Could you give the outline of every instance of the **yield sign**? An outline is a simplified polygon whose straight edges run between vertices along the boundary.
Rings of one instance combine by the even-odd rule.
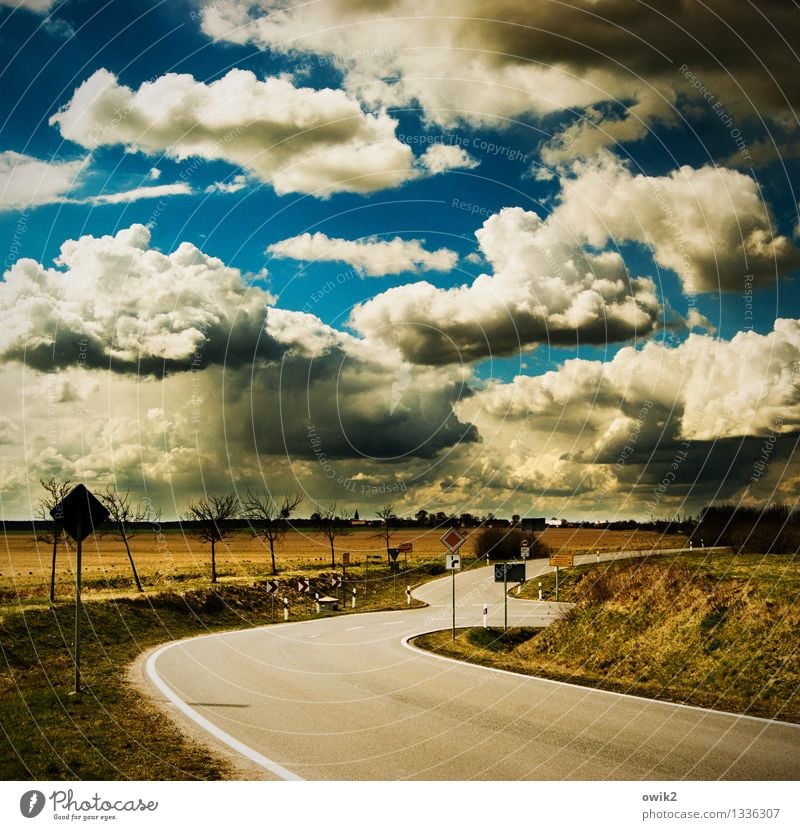
[[[269,594],[273,594],[277,592],[279,588],[279,582],[276,580],[268,580],[266,583],[266,592]]]
[[[330,580],[330,584],[332,588],[336,588],[341,587],[342,582],[342,578],[337,575],[333,575]]]
[[[444,546],[453,553],[457,552],[466,540],[466,537],[461,534],[456,528],[450,528],[440,539]]]
[[[298,581],[298,591],[301,593],[307,593],[310,589],[310,581],[306,578],[300,578]]]
[[[56,524],[69,534],[78,543],[96,530],[108,518],[109,512],[90,491],[82,484],[78,484],[61,502],[52,508],[50,512]]]

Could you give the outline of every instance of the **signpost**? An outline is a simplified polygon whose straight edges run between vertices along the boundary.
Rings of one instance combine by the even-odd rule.
[[[271,621],[275,623],[275,594],[279,588],[279,582],[276,580],[268,580],[266,584],[266,590],[269,595],[271,595]]]
[[[54,522],[76,541],[77,548],[76,577],[75,628],[74,639],[75,681],[74,694],[80,694],[81,617],[82,613],[81,590],[82,552],[82,541],[104,522],[108,519],[109,512],[83,484],[78,484],[60,503],[54,506],[50,512]]]
[[[456,598],[455,579],[456,571],[460,570],[461,566],[461,558],[460,553],[453,553],[445,555],[445,568],[451,571],[452,575],[452,639],[455,640],[456,622]]]
[[[440,540],[447,549],[452,553],[456,553],[467,539],[455,528],[449,528],[440,538]]]
[[[508,629],[508,594],[507,587],[509,579],[522,584],[525,580],[525,563],[519,563],[503,562],[494,565],[494,582],[503,582],[504,606],[504,630]]]
[[[574,563],[574,559],[573,554],[568,554],[560,553],[558,554],[551,554],[549,558],[549,565],[555,568],[555,600],[558,601],[559,579],[559,567],[572,567]]]
[[[521,548],[520,552],[523,559],[527,559],[530,558],[530,543],[528,539],[523,539],[521,543]]]
[[[392,607],[394,608],[396,604],[396,576],[398,564],[397,561],[400,551],[399,547],[394,548],[388,548],[388,556],[389,556],[393,580],[393,603]]]

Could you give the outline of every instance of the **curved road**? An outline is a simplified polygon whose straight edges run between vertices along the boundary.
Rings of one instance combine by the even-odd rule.
[[[221,749],[246,757],[261,777],[291,779],[396,780],[401,779],[584,780],[800,779],[800,726],[619,695],[451,661],[414,649],[406,640],[421,633],[451,627],[451,576],[419,587],[413,595],[429,604],[427,608],[342,616],[204,636],[170,644],[150,654],[145,665],[147,679],[186,727],[189,720],[218,742]],[[493,583],[492,568],[480,567],[457,575],[457,626],[481,625],[483,602],[490,604],[489,624],[503,625],[503,585]],[[547,625],[569,606],[509,599],[509,625]],[[551,570],[545,561],[527,563],[528,580]],[[593,555],[575,561],[595,561]]]

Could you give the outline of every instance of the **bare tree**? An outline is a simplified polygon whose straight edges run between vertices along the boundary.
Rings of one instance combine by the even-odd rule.
[[[137,589],[142,592],[143,588],[134,561],[129,542],[136,534],[137,530],[136,525],[142,522],[157,522],[160,518],[160,510],[153,509],[149,504],[133,503],[127,489],[124,494],[108,487],[104,493],[99,494],[99,498],[108,511],[110,520],[115,527],[114,534],[123,541],[131,566]]]
[[[271,556],[272,574],[277,574],[275,547],[285,534],[289,526],[288,520],[303,499],[302,495],[298,493],[291,496],[284,496],[281,506],[268,494],[255,494],[248,490],[247,496],[242,505],[244,514],[254,524],[257,535],[262,535],[269,546]]]
[[[389,558],[389,551],[391,544],[391,537],[392,533],[391,526],[391,522],[397,519],[395,508],[393,504],[385,505],[375,514],[382,522],[381,530],[376,534],[376,538],[382,538],[385,542],[387,553],[387,562]]]
[[[342,510],[340,516],[337,516],[337,503],[335,502],[324,508],[318,505],[318,511],[319,517],[317,521],[317,525],[320,531],[328,540],[331,552],[331,567],[336,568],[335,553],[335,539],[340,536],[349,535],[349,521],[352,515],[347,511]]]
[[[52,521],[51,510],[62,501],[71,490],[69,479],[61,480],[52,477],[47,480],[40,480],[40,484],[47,494],[39,499],[39,506],[37,510],[37,518],[43,521]],[[50,603],[55,601],[55,579],[58,543],[60,538],[64,539],[64,532],[55,524],[52,534],[44,534],[37,532],[36,538],[52,545],[52,555],[50,589]]]
[[[225,522],[238,516],[240,511],[239,499],[233,493],[222,496],[210,496],[195,503],[190,503],[187,511],[184,516],[185,520],[197,523],[197,534],[201,540],[211,544],[212,584],[217,582],[215,551],[216,544],[231,535],[232,529],[226,526]]]

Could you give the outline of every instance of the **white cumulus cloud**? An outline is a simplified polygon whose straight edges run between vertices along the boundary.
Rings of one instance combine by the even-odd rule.
[[[399,237],[388,239],[369,238],[360,240],[351,240],[332,238],[321,232],[303,234],[274,243],[266,251],[274,256],[310,262],[331,261],[346,262],[363,275],[376,277],[406,272],[445,271],[452,269],[458,261],[458,255],[454,251],[444,248],[429,251],[417,240],[406,240]]]
[[[121,84],[113,73],[101,68],[79,86],[65,107],[49,119],[66,138],[91,149],[115,143],[149,154],[166,154],[177,159],[193,157],[224,160],[241,167],[273,186],[277,193],[301,192],[324,197],[337,192],[367,193],[396,186],[419,175],[410,149],[395,136],[396,121],[385,113],[365,113],[356,100],[341,90],[300,88],[284,77],[271,77],[261,81],[250,71],[235,69],[207,84],[185,74],[168,73],[134,90]]]

